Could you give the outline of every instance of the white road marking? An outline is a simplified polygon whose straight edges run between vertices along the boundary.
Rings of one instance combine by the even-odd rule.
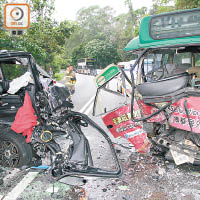
[[[29,172],[15,187],[12,191],[8,193],[8,195],[2,200],[16,200],[19,196],[24,190],[34,179],[38,174],[40,172]]]
[[[12,189],[12,191],[7,194],[5,198],[2,199],[3,200],[16,200],[20,195],[26,188],[35,178],[38,174],[40,172],[36,171],[38,172],[30,172],[15,186],[16,187]],[[91,110],[93,106],[92,101],[94,100],[95,96],[92,96],[86,104],[81,108],[79,112],[83,113],[87,115]],[[0,195],[0,200],[1,200],[1,197]]]
[[[3,200],[3,197],[5,196],[1,195],[0,196],[0,200]]]
[[[84,113],[88,106],[91,105],[92,101],[94,100],[95,96],[92,96],[88,102],[81,108],[79,112]]]

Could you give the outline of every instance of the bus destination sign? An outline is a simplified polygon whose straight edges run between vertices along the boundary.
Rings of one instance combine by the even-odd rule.
[[[186,11],[174,13],[170,13],[153,17],[151,18],[150,25],[150,35],[152,38],[157,40],[162,39],[172,38],[185,37],[191,36],[200,35],[200,8],[196,10],[190,11]]]

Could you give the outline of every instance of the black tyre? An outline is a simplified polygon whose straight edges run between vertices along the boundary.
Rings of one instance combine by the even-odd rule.
[[[26,143],[25,138],[20,134],[18,134],[14,132],[9,128],[6,128],[0,132],[0,165],[7,167],[14,167],[18,168],[24,166],[29,166],[32,160],[32,150],[31,145]]]

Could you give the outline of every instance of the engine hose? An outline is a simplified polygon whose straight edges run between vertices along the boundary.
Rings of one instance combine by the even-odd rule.
[[[55,155],[60,152],[61,152],[60,146],[56,143],[54,141],[50,141],[52,142],[46,143],[46,147],[50,149],[50,150],[53,154],[54,155]]]

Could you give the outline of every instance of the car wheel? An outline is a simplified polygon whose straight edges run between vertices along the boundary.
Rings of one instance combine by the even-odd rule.
[[[3,130],[5,131],[0,132],[0,165],[7,167],[14,167],[18,168],[23,166],[27,166],[31,163],[32,159],[32,149],[30,144],[26,143],[25,138],[20,134],[18,134],[14,132],[9,128],[5,129]]]

